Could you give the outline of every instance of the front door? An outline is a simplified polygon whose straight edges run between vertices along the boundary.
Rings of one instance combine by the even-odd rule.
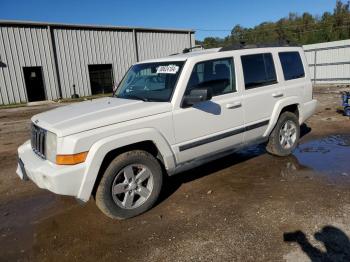
[[[41,101],[46,100],[42,72],[42,67],[23,67],[24,76],[27,94],[28,100],[28,102]]]
[[[174,110],[173,117],[176,144],[174,149],[178,163],[183,163],[199,157],[226,150],[243,142],[243,109],[241,99],[241,95],[236,88],[236,82],[233,57],[206,61],[197,63],[194,67],[186,88],[185,95],[189,94],[192,89],[204,87],[208,87],[212,89],[213,97],[210,101],[205,101],[189,107],[182,105],[180,109]]]

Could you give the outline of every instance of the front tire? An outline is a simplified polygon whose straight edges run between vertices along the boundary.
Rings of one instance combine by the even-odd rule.
[[[95,198],[98,208],[105,214],[111,218],[116,219],[124,219],[136,216],[148,210],[154,205],[158,198],[161,190],[163,179],[162,170],[158,161],[149,152],[138,150],[134,150],[118,155],[109,165],[104,173],[96,192]]]
[[[281,114],[273,130],[270,135],[266,150],[270,153],[277,156],[286,156],[290,155],[297,145],[299,140],[300,134],[300,128],[297,116],[293,113],[288,111]]]

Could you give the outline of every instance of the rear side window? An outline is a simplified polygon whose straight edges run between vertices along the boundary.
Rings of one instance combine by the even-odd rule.
[[[276,74],[272,54],[268,53],[264,53],[266,54],[261,54],[245,55],[241,57],[242,64],[245,84],[245,88],[248,89],[256,88],[257,87],[269,85],[277,83]]]
[[[299,52],[280,52],[279,55],[284,75],[284,79],[286,80],[290,80],[304,77],[306,75],[305,74],[301,58]]]

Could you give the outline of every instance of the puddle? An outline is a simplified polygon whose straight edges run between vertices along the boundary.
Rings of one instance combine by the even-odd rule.
[[[349,161],[350,151],[350,134],[345,134],[341,135],[332,135],[316,140],[315,140],[299,145],[297,149],[293,153],[297,158],[300,164],[311,168],[316,171],[322,172],[328,175],[350,177],[350,165]]]

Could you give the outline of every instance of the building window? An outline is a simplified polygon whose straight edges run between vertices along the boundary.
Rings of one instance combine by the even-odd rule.
[[[304,78],[305,74],[301,58],[299,52],[280,52],[279,55],[284,75],[284,79],[286,80],[290,80],[300,78]]]
[[[277,83],[277,79],[273,59],[271,53],[267,53],[263,54],[244,55],[241,58],[243,69],[245,85],[245,89],[250,89],[254,88],[273,84]]]
[[[88,65],[89,74],[91,87],[91,91],[93,95],[97,94],[112,93],[113,87],[113,73],[112,64],[96,64],[94,65]]]

